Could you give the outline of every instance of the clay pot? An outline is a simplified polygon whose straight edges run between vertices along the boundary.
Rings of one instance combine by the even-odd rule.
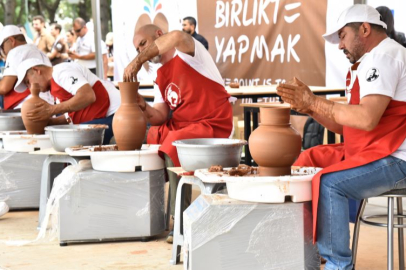
[[[44,128],[46,127],[49,121],[49,119],[41,121],[37,121],[33,122],[28,119],[27,113],[36,108],[35,104],[41,103],[47,101],[45,101],[39,97],[40,90],[38,84],[33,84],[30,89],[32,97],[29,99],[23,102],[22,106],[21,111],[23,122],[28,134],[44,134],[45,132]]]
[[[280,105],[276,107],[260,107],[261,121],[261,125],[249,136],[249,146],[252,157],[259,166],[259,174],[262,176],[272,176],[291,175],[291,166],[299,155],[301,150],[301,136],[290,124],[290,106]]]
[[[121,104],[119,108],[116,112],[113,119],[113,132],[119,151],[128,151],[140,149],[145,136],[146,128],[146,121],[143,113],[139,107],[137,101],[137,95],[139,84],[139,82],[119,82],[119,86],[121,98]]]

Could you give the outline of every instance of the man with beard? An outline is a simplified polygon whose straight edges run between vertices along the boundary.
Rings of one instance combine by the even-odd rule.
[[[321,256],[327,260],[325,270],[350,270],[354,267],[350,248],[348,198],[359,200],[376,196],[395,188],[406,188],[406,168],[406,49],[388,37],[385,31],[386,26],[375,9],[367,5],[354,5],[341,13],[333,30],[323,35],[326,41],[337,44],[352,64],[347,76],[347,89],[346,93],[348,104],[335,103],[314,95],[305,84],[295,78],[292,84],[282,84],[277,87],[278,93],[284,101],[290,103],[292,107],[313,117],[329,129],[344,136],[344,144],[317,146],[302,153],[294,165],[320,167],[325,168],[313,178],[313,231]]]
[[[33,18],[33,26],[37,33],[37,34],[34,40],[34,43],[38,48],[40,50],[46,54],[50,52],[51,52],[53,45],[55,41],[54,37],[45,29],[45,20],[43,16],[39,15]]]
[[[201,43],[194,39],[188,34],[181,31],[174,31],[164,34],[160,28],[154,25],[145,25],[135,32],[133,43],[139,54],[126,68],[124,72],[124,81],[136,81],[138,72],[144,62],[149,61],[162,64],[157,73],[154,102],[153,106],[148,105],[143,98],[138,95],[138,103],[146,118],[152,126],[149,131],[147,140],[148,144],[161,144],[160,155],[165,158],[167,167],[180,166],[176,149],[172,144],[175,140],[198,138],[227,138],[231,135],[232,127],[232,110],[228,100],[230,96],[225,89],[223,80],[211,56]],[[176,191],[179,179],[171,172],[169,176],[171,197],[171,212],[174,214]],[[185,208],[190,204],[191,194],[191,187],[187,185]],[[170,234],[167,241],[172,242],[172,238]],[[172,117],[169,116],[172,109]]]
[[[183,20],[182,26],[182,30],[190,35],[204,45],[204,46],[208,51],[209,47],[208,42],[203,36],[198,34],[196,31],[197,22],[196,22],[195,18],[191,17],[185,17]]]

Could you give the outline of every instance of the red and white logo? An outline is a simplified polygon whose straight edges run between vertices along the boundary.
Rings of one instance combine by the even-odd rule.
[[[179,87],[175,84],[174,83],[170,83],[167,87],[165,91],[165,98],[166,100],[169,104],[171,108],[172,109],[176,108],[181,102],[181,92]]]

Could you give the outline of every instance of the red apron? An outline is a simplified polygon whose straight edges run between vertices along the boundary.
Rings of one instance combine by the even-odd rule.
[[[30,95],[30,90],[27,88],[23,93],[19,93],[13,90],[12,90],[5,95],[4,96],[4,110],[13,109],[23,101],[26,97]]]
[[[172,118],[166,121],[163,125],[149,128],[147,142],[150,144],[161,144],[160,151],[161,158],[164,152],[171,158],[175,166],[180,166],[178,157],[176,147],[172,146],[173,141],[184,139],[201,138],[227,138],[231,135],[232,127],[232,109],[228,99],[230,97],[223,86],[203,76],[177,56],[170,61],[158,69],[156,82],[166,103],[173,112]]]
[[[73,124],[78,124],[94,120],[95,119],[104,118],[107,116],[107,112],[110,105],[109,95],[108,95],[107,91],[101,82],[97,81],[92,88],[95,93],[96,101],[85,108],[81,110],[74,112],[70,112],[69,115],[72,120]],[[68,92],[60,86],[52,79],[51,82],[51,94],[62,102],[66,101],[72,98],[74,96]]]
[[[406,102],[392,100],[389,104],[375,129],[371,131],[365,131],[344,126],[343,135],[346,143],[330,145],[323,145],[312,148],[302,153],[294,165],[297,166],[310,166],[325,168],[314,176],[312,182],[313,214],[313,242],[317,241],[317,213],[321,178],[323,174],[359,167],[388,156],[397,150],[406,138]],[[358,79],[357,77],[350,91],[351,95],[350,104],[358,105],[360,101]],[[350,69],[355,70],[358,65],[356,64]],[[349,82],[347,74],[347,87]]]

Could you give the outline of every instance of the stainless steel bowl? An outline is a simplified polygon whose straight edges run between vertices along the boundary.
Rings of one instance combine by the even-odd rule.
[[[98,145],[102,144],[105,130],[109,127],[105,125],[89,125],[82,124],[78,125],[66,125],[48,126],[44,128],[48,133],[53,147],[56,151],[63,152],[65,151],[65,148],[82,145],[83,146],[87,146]]]
[[[236,167],[240,162],[242,150],[242,146],[246,145],[247,141],[243,140],[214,138],[206,138],[202,139],[193,139],[179,140],[172,143],[176,146],[180,163],[183,169],[187,171],[195,171],[193,170],[208,168],[213,165],[220,165],[224,167]]]
[[[25,130],[25,127],[22,120],[21,113],[15,112],[3,112],[1,113],[0,114],[0,131],[14,131]]]

